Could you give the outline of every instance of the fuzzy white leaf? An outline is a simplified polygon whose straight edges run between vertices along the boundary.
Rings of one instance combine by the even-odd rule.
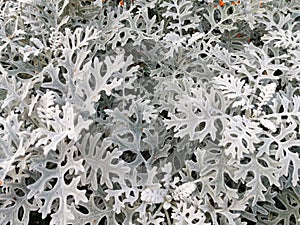
[[[262,118],[260,121],[261,124],[266,128],[273,132],[276,132],[277,129],[273,122],[270,121],[270,120]]]

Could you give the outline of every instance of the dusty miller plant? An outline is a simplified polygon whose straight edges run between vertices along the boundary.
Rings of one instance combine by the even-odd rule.
[[[49,219],[51,225],[137,224],[148,225],[170,225],[217,224],[224,225],[257,224],[290,225],[300,224],[299,146],[300,106],[299,86],[300,78],[300,9],[298,0],[223,0],[136,0],[132,1],[92,0],[1,0],[0,6],[0,225],[34,224],[34,215]]]

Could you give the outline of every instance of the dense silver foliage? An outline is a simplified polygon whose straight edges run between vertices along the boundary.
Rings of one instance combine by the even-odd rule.
[[[43,219],[50,216],[50,225],[138,224],[147,225],[181,225],[210,224],[231,225],[252,224],[293,225],[300,224],[300,184],[299,180],[300,158],[300,10],[298,0],[223,0],[125,0],[120,2],[108,0],[9,0],[0,2],[0,221],[1,225],[23,225],[32,224],[33,213],[38,211]]]

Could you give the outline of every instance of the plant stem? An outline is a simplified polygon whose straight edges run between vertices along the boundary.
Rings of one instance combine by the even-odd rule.
[[[168,225],[172,225],[168,212],[165,208],[164,210],[166,217]]]

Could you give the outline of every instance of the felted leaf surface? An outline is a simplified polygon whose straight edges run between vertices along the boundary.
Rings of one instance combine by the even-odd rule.
[[[163,120],[166,125],[167,129],[174,127],[174,131],[176,132],[175,137],[183,137],[187,134],[191,140],[198,140],[202,141],[206,136],[210,136],[214,140],[219,127],[216,123],[216,120],[220,119],[220,117],[223,122],[222,113],[216,106],[218,105],[211,105],[210,101],[207,98],[208,94],[205,92],[196,88],[191,89],[186,89],[189,95],[179,95],[176,97],[178,100],[174,105],[175,107],[174,112],[170,112],[169,115],[170,119]],[[189,96],[190,92],[195,96]]]
[[[29,220],[29,217],[27,216],[30,212],[38,209],[38,207],[34,202],[33,204],[27,199],[29,190],[26,186],[25,183],[25,179],[22,179],[20,184],[15,183],[11,183],[6,185],[6,191],[2,192],[0,195],[0,201],[3,202],[7,202],[3,204],[2,205],[0,209],[0,220],[1,224],[5,225],[12,224],[20,225],[24,224],[28,224]],[[8,202],[7,201],[8,199],[14,199]]]
[[[119,149],[114,148],[110,151],[111,146],[112,142],[104,138],[100,146],[98,143],[101,133],[94,136],[86,135],[83,140],[82,148],[81,153],[85,162],[85,170],[90,171],[89,175],[83,176],[82,179],[84,184],[90,183],[95,191],[98,185],[96,182],[100,173],[100,185],[106,185],[109,189],[113,188],[112,177],[117,176],[120,180],[124,179],[124,174],[128,173],[130,169],[126,166],[125,166],[123,161],[119,160],[119,156],[123,153],[117,150]]]
[[[293,190],[295,191],[288,190],[284,190],[280,193],[274,197],[274,199],[277,204],[267,204],[266,203],[265,208],[269,211],[268,214],[273,216],[271,218],[266,216],[262,215],[259,217],[259,221],[269,225],[273,224],[277,225],[281,224],[285,225],[298,224],[300,216],[299,209],[300,209],[299,194],[299,185],[297,185]]]
[[[237,180],[247,181],[246,187],[250,188],[246,191],[246,196],[253,199],[253,205],[258,201],[265,201],[265,195],[264,195],[267,190],[266,185],[266,178],[270,185],[272,184],[279,185],[279,174],[277,168],[281,164],[265,155],[261,157],[257,158],[252,155],[248,157],[250,161],[244,164],[240,164],[238,169],[234,174],[234,178],[237,182]],[[248,175],[251,173],[252,174],[252,178]]]
[[[81,202],[87,202],[88,200],[85,195],[85,190],[78,190],[78,185],[80,181],[80,177],[76,175],[80,172],[84,172],[84,168],[82,165],[82,159],[76,161],[73,157],[74,152],[76,148],[72,148],[67,152],[60,156],[55,155],[54,153],[50,152],[45,159],[37,159],[34,169],[39,172],[41,175],[38,180],[34,183],[28,186],[29,189],[28,198],[40,199],[44,202],[38,211],[42,213],[42,217],[45,218],[55,207],[57,210],[52,216],[51,224],[67,224],[70,220],[75,218],[72,213],[70,202],[67,200],[68,196],[72,196],[75,204],[77,205]],[[54,169],[49,169],[45,167],[46,163],[56,164],[58,166]],[[67,174],[73,174],[74,178],[66,178]],[[64,166],[63,159],[67,158],[67,162]]]
[[[261,129],[258,124],[249,120],[245,117],[235,116],[230,119],[226,128],[224,132],[224,138],[221,140],[220,145],[225,147],[225,154],[230,155],[234,158],[241,159],[244,153],[254,153],[256,149],[255,144],[260,142],[258,135],[261,131]]]
[[[38,147],[44,144],[44,154],[47,155],[49,151],[53,150],[54,151],[56,150],[58,143],[67,138],[72,139],[77,141],[80,136],[80,134],[83,129],[87,130],[92,122],[91,120],[84,120],[81,115],[79,115],[76,123],[74,116],[74,110],[72,106],[68,103],[62,107],[62,111],[60,114],[60,110],[56,110],[51,121],[48,121],[49,127],[50,125],[53,130],[54,131],[41,128],[38,128],[33,131],[34,134],[31,143],[35,143],[35,146]],[[39,137],[38,141],[35,140]]]

